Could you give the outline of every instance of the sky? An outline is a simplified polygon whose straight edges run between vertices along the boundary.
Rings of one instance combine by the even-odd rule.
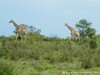
[[[55,36],[63,38],[70,36],[70,31],[63,25],[66,23],[73,27],[75,27],[75,23],[76,25],[81,19],[85,19],[90,22],[92,23],[92,27],[96,29],[96,34],[100,34],[100,0],[0,0],[0,36],[4,35],[5,36],[10,36],[15,34],[13,32],[15,28],[12,23],[11,25],[9,22],[12,18],[16,23],[21,24],[26,24],[30,26],[30,25],[36,27],[37,29],[41,29],[41,33],[42,35],[51,36]],[[75,29],[77,30],[76,27]]]

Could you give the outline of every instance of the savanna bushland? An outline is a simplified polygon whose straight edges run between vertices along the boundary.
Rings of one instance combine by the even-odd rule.
[[[75,25],[78,29],[80,33],[81,37],[81,41],[80,42],[73,38],[72,42],[71,40],[67,38],[61,38],[54,35],[55,36],[46,36],[41,34],[41,29],[38,29],[32,26],[21,24],[21,25],[29,31],[29,34],[30,40],[28,39],[22,39],[19,35],[19,37],[16,42],[15,39],[15,35],[14,35],[7,37],[2,35],[1,37],[0,35],[0,75],[99,75],[100,73],[100,34],[96,35],[96,30],[90,26],[93,24],[84,19],[82,19]],[[17,33],[16,28],[14,32],[15,34]]]

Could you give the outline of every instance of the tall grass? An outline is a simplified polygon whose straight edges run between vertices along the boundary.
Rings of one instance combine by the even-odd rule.
[[[62,73],[58,71],[60,70],[60,71],[64,70],[69,71],[69,72],[73,70],[87,69],[91,69],[95,67],[100,67],[100,48],[98,45],[96,49],[91,49],[88,42],[83,42],[79,44],[77,42],[71,43],[70,40],[62,38],[54,37],[48,37],[41,35],[38,35],[34,36],[30,36],[31,39],[29,40],[24,40],[23,43],[20,39],[14,42],[15,36],[7,37],[0,37],[0,58],[2,58],[6,60],[17,62],[20,61],[26,61],[22,64],[20,64],[20,66],[25,65],[27,66],[27,61],[28,63],[28,67],[30,67],[29,70],[27,73],[29,72],[33,74],[40,75],[46,74],[44,72],[44,71],[49,72],[49,70],[54,70],[58,72],[57,74],[61,74]],[[33,69],[36,71],[34,72],[30,71]],[[17,72],[17,70],[13,70],[13,72]],[[2,66],[2,68],[4,67],[5,69],[5,66]],[[25,66],[25,69],[23,71],[27,68]],[[97,41],[99,39],[98,37]],[[98,42],[97,42],[98,44],[100,43]],[[14,65],[13,63],[12,65]],[[7,68],[9,68],[8,66]],[[22,74],[24,75],[24,73]],[[17,75],[16,73],[15,75]],[[49,73],[48,75],[50,75]]]

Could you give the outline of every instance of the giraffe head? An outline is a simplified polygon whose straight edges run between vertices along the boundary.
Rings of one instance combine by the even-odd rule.
[[[65,23],[65,27],[66,26],[69,24]]]
[[[10,20],[9,23],[13,22],[13,20]]]

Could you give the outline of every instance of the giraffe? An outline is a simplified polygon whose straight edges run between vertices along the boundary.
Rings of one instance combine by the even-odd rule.
[[[71,40],[75,35],[77,37],[80,42],[80,33],[73,28],[67,24],[64,25],[71,31]]]
[[[17,31],[16,35],[16,39],[15,42],[17,40],[19,35],[22,36],[20,35],[24,35],[26,40],[26,36],[27,36],[29,40],[31,38],[28,37],[28,33],[29,34],[27,30],[19,25],[13,20],[12,20],[8,22],[11,23],[16,27]]]

